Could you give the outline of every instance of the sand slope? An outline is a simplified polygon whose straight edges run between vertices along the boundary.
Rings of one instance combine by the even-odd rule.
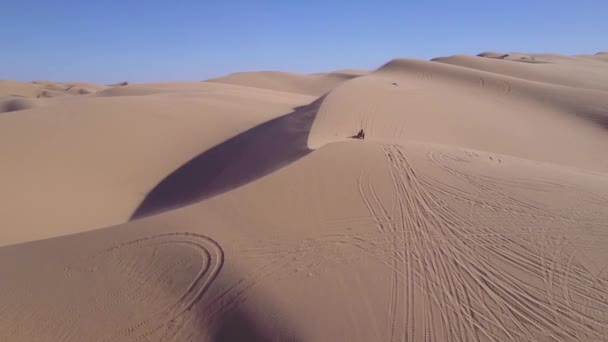
[[[390,145],[352,142],[328,145],[284,169],[247,186],[192,207],[110,229],[1,249],[0,269],[13,274],[0,297],[5,309],[1,334],[10,340],[135,340],[145,338],[152,340],[211,340],[237,332],[260,338],[278,335],[282,340],[292,336],[302,340],[395,340],[407,335],[410,340],[523,340],[554,336],[556,340],[600,340],[608,320],[606,276],[602,273],[608,244],[603,230],[608,222],[608,178],[574,170],[473,150],[420,144]],[[39,320],[49,323],[32,327],[29,322]],[[44,277],[45,283],[29,280]],[[46,265],[40,274],[39,263]],[[14,260],[20,260],[17,272]],[[365,318],[366,324],[355,324]]]
[[[371,73],[326,87],[319,84],[313,97],[286,77],[284,92],[257,84],[227,84],[219,82],[136,84],[53,102],[40,107],[0,115],[0,155],[8,157],[0,217],[3,227],[0,252],[0,341],[404,341],[603,341],[608,331],[608,223],[607,96],[601,81],[608,65],[582,57],[528,54],[555,64],[515,62],[497,52],[479,57],[458,56],[434,61],[394,60]],[[596,78],[587,83],[579,70],[597,68]],[[361,127],[366,130],[366,140],[350,139]]]
[[[0,180],[2,191],[0,213],[4,223],[13,228],[0,231],[0,245],[48,237],[126,222],[148,192],[178,165],[233,136],[269,119],[292,112],[296,106],[313,101],[311,97],[233,86],[195,83],[190,86],[182,85],[190,91],[164,93],[156,88],[157,94],[150,96],[82,97],[54,101],[43,107],[0,115],[0,153],[3,157],[3,171]]]

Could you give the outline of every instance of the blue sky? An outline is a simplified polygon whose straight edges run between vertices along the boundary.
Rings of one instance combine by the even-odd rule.
[[[567,54],[590,53],[608,49],[608,0],[526,0],[494,1],[490,0],[430,1],[348,1],[232,0],[216,1],[202,0],[146,1],[112,0],[99,1],[45,0],[4,1],[0,6],[0,79],[36,80],[45,79],[62,81],[77,80],[105,83],[127,80],[136,82],[182,80],[200,80],[237,71],[266,70],[284,70],[298,72],[316,72],[348,68],[375,68],[394,57],[430,58],[461,53],[474,54],[487,50],[503,51],[552,52]]]

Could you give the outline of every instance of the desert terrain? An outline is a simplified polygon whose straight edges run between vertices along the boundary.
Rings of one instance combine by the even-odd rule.
[[[574,55],[483,52],[476,56],[458,55],[429,60],[394,59],[374,70],[344,70],[314,74],[267,71],[238,73],[199,82],[93,84],[82,82],[0,80],[0,341],[601,341],[608,337],[608,54]],[[365,140],[352,138],[363,128]]]

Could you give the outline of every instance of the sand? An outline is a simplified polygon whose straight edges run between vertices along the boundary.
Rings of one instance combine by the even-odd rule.
[[[371,72],[349,71],[310,75],[274,72],[241,73],[203,82],[84,86],[89,92],[70,92],[63,84],[2,81],[0,96],[13,108],[0,114],[0,155],[4,156],[0,184],[0,280],[0,341],[19,341],[603,341],[608,331],[608,235],[608,222],[608,65],[603,54],[571,56],[496,52],[470,56],[451,56],[428,61],[398,58]],[[42,88],[62,94],[52,98],[38,97]],[[366,140],[349,139],[363,127]]]
[[[226,76],[207,80],[207,82],[215,82],[232,84],[290,92],[319,96],[323,95],[343,82],[363,75],[368,71],[360,70],[342,70],[336,72],[313,74],[298,74],[292,73],[271,71],[249,72],[234,73]]]

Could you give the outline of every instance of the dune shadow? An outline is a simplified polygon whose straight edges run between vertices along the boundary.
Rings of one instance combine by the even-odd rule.
[[[249,288],[245,297],[242,290],[238,290],[238,284],[244,280],[245,274],[223,273],[213,285],[218,292],[213,291],[198,305],[193,307],[184,330],[176,330],[173,335],[175,340],[191,340],[184,337],[189,336],[201,341],[220,342],[247,341],[253,342],[272,341],[302,341],[301,334],[292,317],[280,308],[270,293]]]
[[[322,97],[308,105],[298,107],[292,112],[264,123],[248,130],[198,155],[171,173],[152,189],[132,215],[130,219],[136,219],[191,204],[239,187],[277,170],[310,153],[307,143],[309,133],[318,109],[324,97]]]
[[[35,107],[35,104],[31,101],[25,98],[19,97],[12,97],[5,100],[0,98],[0,114],[28,109]]]
[[[262,313],[258,316],[246,309],[238,307],[221,314],[211,332],[210,341],[217,342],[223,342],[246,341],[254,342],[277,341],[300,341],[296,333],[287,327],[284,322],[276,322],[277,318],[264,320],[260,317]]]
[[[242,312],[234,310],[236,311],[223,315],[216,329],[212,334],[211,341],[217,342],[236,341],[266,341],[270,340],[270,333],[259,328],[252,319],[252,318]]]

